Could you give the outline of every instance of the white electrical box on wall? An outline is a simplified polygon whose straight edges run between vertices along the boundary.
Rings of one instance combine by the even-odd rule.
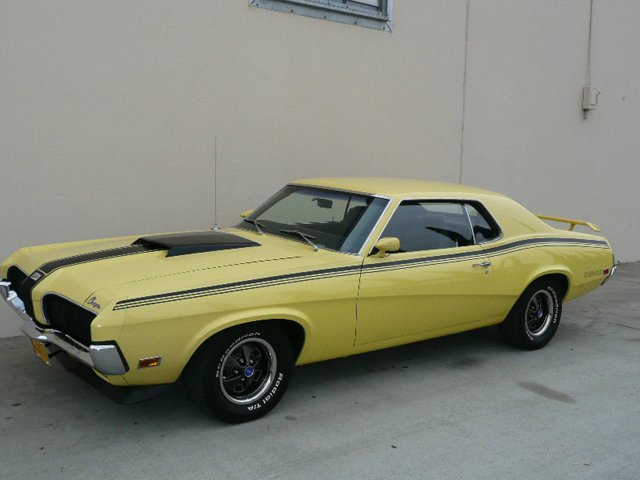
[[[585,86],[583,89],[583,107],[582,105],[583,110],[587,111],[595,109],[597,105],[598,97],[600,93],[596,88],[589,86]]]

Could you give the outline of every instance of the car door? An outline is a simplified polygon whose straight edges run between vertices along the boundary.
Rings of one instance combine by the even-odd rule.
[[[356,345],[407,337],[431,336],[435,332],[465,324],[494,320],[498,310],[492,298],[492,275],[491,264],[476,241],[465,202],[459,201],[410,200],[400,204],[380,237],[397,237],[400,241],[400,250],[383,257],[377,256],[375,252],[364,260],[359,292],[357,314]]]

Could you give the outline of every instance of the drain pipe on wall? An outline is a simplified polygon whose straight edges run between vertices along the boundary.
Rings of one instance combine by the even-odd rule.
[[[465,31],[464,48],[464,65],[462,87],[462,96],[460,141],[459,164],[459,183],[463,183],[463,171],[464,149],[464,143],[466,103],[467,81],[467,70],[468,54],[469,32],[470,4],[470,0],[467,0],[466,5]]]
[[[594,8],[594,0],[590,0],[588,35],[586,70],[586,81],[583,90],[582,104],[583,116],[584,120],[588,119],[589,113],[597,107],[598,98],[601,92],[592,85],[591,80],[592,45],[593,12]]]

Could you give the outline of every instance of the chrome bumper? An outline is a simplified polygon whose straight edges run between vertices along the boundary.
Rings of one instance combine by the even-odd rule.
[[[105,344],[92,344],[87,347],[59,330],[38,326],[25,311],[25,306],[15,292],[11,290],[10,282],[1,281],[0,286],[0,295],[19,316],[24,322],[21,329],[24,334],[33,340],[41,341],[48,346],[52,345],[63,351],[73,358],[101,373],[107,375],[119,375],[128,372],[128,366],[116,343],[112,342]]]
[[[605,284],[611,277],[613,277],[618,267],[617,265],[613,265],[611,269],[609,274],[601,284],[601,286]]]

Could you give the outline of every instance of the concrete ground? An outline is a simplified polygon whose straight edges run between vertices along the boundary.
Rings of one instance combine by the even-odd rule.
[[[181,388],[175,388],[160,397],[140,405],[126,406],[115,404],[59,366],[49,368],[35,359],[25,338],[0,339],[0,479],[186,479],[315,478],[552,479],[640,479],[640,263],[622,265],[616,277],[600,290],[567,305],[557,336],[545,349],[533,352],[516,351],[500,342],[495,327],[389,350],[299,368],[281,404],[270,415],[253,423],[231,426],[212,420],[192,407]]]

